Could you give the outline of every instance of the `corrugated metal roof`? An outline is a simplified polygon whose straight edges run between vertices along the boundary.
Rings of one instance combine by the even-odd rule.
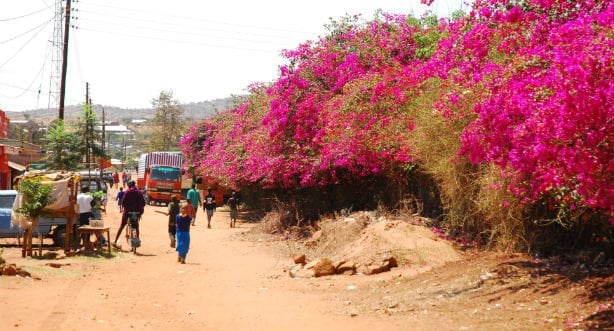
[[[26,166],[21,164],[10,161],[8,161],[8,165],[9,167],[19,171],[24,171],[26,170]]]

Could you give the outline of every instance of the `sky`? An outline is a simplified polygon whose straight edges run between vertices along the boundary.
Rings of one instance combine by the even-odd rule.
[[[263,0],[259,1],[235,0],[212,1],[190,0],[73,0],[69,35],[65,106],[85,103],[86,83],[89,83],[89,96],[95,106],[113,106],[123,108],[148,108],[161,91],[172,91],[175,99],[182,103],[206,101],[247,93],[247,87],[253,83],[274,81],[278,76],[278,68],[287,63],[280,53],[284,49],[293,49],[307,40],[317,40],[326,34],[325,25],[332,19],[358,14],[369,20],[379,8],[384,12],[421,16],[428,8],[416,0],[320,0],[301,1]],[[63,35],[54,33],[56,25],[64,26],[64,22],[55,18],[56,8],[65,6],[66,1],[52,0],[1,0],[0,5],[0,109],[6,111],[19,111],[43,108],[58,108]],[[438,0],[429,8],[439,16],[448,16],[456,10],[468,8],[461,0]]]

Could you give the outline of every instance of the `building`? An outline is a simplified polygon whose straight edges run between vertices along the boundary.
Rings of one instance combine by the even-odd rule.
[[[12,179],[17,176],[22,174],[30,163],[37,162],[41,160],[44,156],[44,152],[40,146],[26,142],[17,140],[9,139],[10,120],[6,115],[4,111],[0,110],[0,189],[12,189]]]

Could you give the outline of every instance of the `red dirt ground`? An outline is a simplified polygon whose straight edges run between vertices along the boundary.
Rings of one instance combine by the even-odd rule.
[[[214,216],[212,229],[207,229],[201,213],[191,233],[192,241],[186,264],[177,263],[176,253],[169,246],[165,216],[155,212],[166,207],[148,205],[142,224],[142,245],[137,255],[117,250],[111,258],[101,255],[66,257],[62,259],[21,258],[21,250],[13,240],[1,240],[4,259],[30,272],[34,277],[0,277],[0,330],[353,330],[502,330],[614,329],[614,279],[611,262],[600,266],[562,261],[536,261],[522,254],[506,255],[491,253],[454,251],[455,258],[434,263],[433,248],[448,245],[431,236],[421,230],[394,223],[386,228],[368,227],[358,232],[355,241],[332,244],[324,239],[314,247],[257,231],[255,223],[239,222],[237,228],[228,228],[228,212],[222,209]],[[393,229],[402,229],[408,245],[391,250],[398,253],[401,266],[377,275],[331,276],[303,279],[289,278],[287,271],[293,264],[291,255],[303,251],[313,258],[316,253],[349,256],[352,251],[382,250],[386,237],[395,238],[401,233]],[[118,211],[110,207],[104,221],[115,234],[119,219]],[[367,240],[377,234],[377,243]],[[52,262],[61,265],[57,268],[49,266]],[[345,237],[337,234],[338,241]]]

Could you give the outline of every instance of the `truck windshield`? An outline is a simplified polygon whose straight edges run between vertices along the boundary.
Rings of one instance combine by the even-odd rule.
[[[151,171],[151,179],[153,180],[176,181],[180,181],[180,172],[179,168],[172,167],[158,166],[154,166]]]

